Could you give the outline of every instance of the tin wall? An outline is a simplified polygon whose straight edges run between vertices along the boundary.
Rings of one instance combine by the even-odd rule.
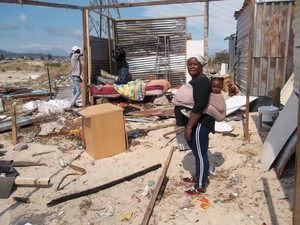
[[[236,46],[236,36],[237,35],[233,34],[229,37],[225,38],[225,40],[228,40],[228,52],[229,58],[228,69],[228,73],[230,74],[234,74],[235,72],[235,62]]]
[[[246,94],[246,90],[247,84],[246,85],[247,77],[247,62],[248,48],[249,34],[250,12],[250,8],[246,7],[240,15],[237,20],[236,42],[235,67],[235,82],[238,86],[240,89],[242,93]]]
[[[120,20],[116,20],[116,41],[123,46],[126,52],[129,66],[129,70],[132,75],[133,80],[138,79],[155,79],[155,67],[157,48],[157,36],[167,35],[170,39],[170,43],[169,47],[170,51],[170,82],[172,86],[180,85],[185,83],[185,65],[186,43],[186,19],[181,17],[179,18],[142,19]]]
[[[293,72],[293,38],[292,23],[294,16],[294,8],[293,1],[260,1],[255,3],[253,25],[252,53],[251,62],[251,74],[250,95],[259,96],[271,96],[274,88],[276,75],[282,75],[281,89],[285,83]],[[237,14],[237,44],[236,53],[237,59],[235,79],[236,84],[240,87],[242,93],[246,94],[248,43],[249,39],[250,7],[245,3],[243,9]]]
[[[299,88],[300,82],[300,1],[298,0],[296,0],[295,3],[295,18],[293,23],[294,39],[294,66],[295,64],[294,71],[295,78],[294,81],[294,88],[293,86],[294,92],[296,92],[299,97],[300,92],[299,94],[300,86]]]
[[[100,70],[102,69],[108,72],[110,72],[114,74],[114,70],[110,71],[109,62],[108,40],[109,39],[90,36],[89,38],[91,50],[91,55],[92,61],[91,59],[92,64],[91,66],[92,70],[91,75],[91,81],[94,85],[95,84],[97,75],[100,75]],[[114,69],[114,66],[111,67]],[[112,42],[111,45],[112,47]]]

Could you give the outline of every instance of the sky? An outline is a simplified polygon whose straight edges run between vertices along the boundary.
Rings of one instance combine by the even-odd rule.
[[[62,51],[69,54],[73,45],[83,46],[82,27],[82,14],[80,10],[67,9],[17,4],[0,3],[1,14],[0,15],[0,49],[17,53],[30,52],[52,53],[54,51],[58,52]],[[209,7],[209,33],[208,46],[210,54],[224,50],[228,50],[228,42],[224,39],[234,33],[236,29],[236,21],[234,17],[234,12],[240,10],[243,4],[244,0],[223,0],[210,2]],[[205,3],[190,3],[171,5],[166,5],[142,7],[119,8],[121,19],[174,17],[204,14],[204,9]],[[188,17],[187,22],[188,27],[187,32],[192,34],[192,40],[203,40],[203,26],[204,16],[197,16],[195,17]],[[39,1],[86,6],[90,5],[90,0],[41,0]],[[118,3],[145,1],[147,0],[119,0]]]

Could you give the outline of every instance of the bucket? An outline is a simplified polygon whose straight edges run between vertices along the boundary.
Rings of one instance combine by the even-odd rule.
[[[279,112],[279,108],[274,106],[262,106],[258,107],[258,112],[260,113],[259,117],[260,121],[260,128],[263,129],[267,129],[267,130],[271,128],[275,121],[278,116]]]

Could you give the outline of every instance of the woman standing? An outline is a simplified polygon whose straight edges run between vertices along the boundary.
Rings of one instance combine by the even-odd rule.
[[[208,114],[202,114],[207,105],[209,100],[211,89],[211,85],[209,80],[203,72],[203,68],[206,64],[205,59],[200,55],[193,55],[187,59],[187,65],[188,71],[192,79],[190,82],[183,86],[176,92],[173,100],[171,101],[176,105],[174,110],[176,119],[176,125],[181,126],[185,126],[185,131],[184,136],[195,157],[195,176],[182,179],[184,182],[194,184],[194,187],[184,192],[188,195],[195,195],[206,192],[206,189],[208,180],[209,162],[208,157],[209,135],[210,132],[214,133],[215,119]],[[184,116],[181,111],[183,109],[191,109],[190,119]]]

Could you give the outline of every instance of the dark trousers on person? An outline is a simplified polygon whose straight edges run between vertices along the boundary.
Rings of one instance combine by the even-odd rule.
[[[208,179],[209,169],[208,151],[209,141],[209,132],[208,130],[205,126],[200,123],[198,123],[193,129],[192,133],[191,134],[191,141],[187,142],[192,151],[195,158],[195,177],[197,182],[196,185],[198,188],[202,188],[206,187],[206,183]]]
[[[126,80],[127,75],[129,70],[128,68],[120,68],[119,73],[119,78],[117,82],[119,84],[125,84],[127,83]]]

